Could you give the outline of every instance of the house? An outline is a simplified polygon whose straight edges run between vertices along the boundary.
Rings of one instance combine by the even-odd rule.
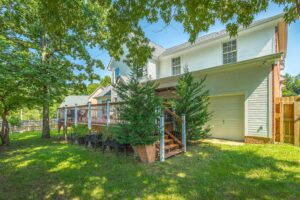
[[[64,101],[60,104],[59,108],[63,108],[66,104],[69,107],[74,107],[75,105],[79,106],[86,105],[89,103],[87,102],[91,102],[91,104],[95,104],[99,103],[97,99],[97,98],[102,92],[105,88],[101,87],[99,87],[90,95],[70,95],[65,97]],[[109,87],[111,87],[110,85]]]
[[[184,68],[188,68],[195,78],[199,79],[207,75],[206,86],[210,93],[210,103],[209,110],[213,112],[213,116],[209,123],[212,137],[233,140],[243,141],[253,143],[272,142],[274,138],[275,127],[274,112],[274,99],[281,96],[281,89],[280,72],[284,67],[284,60],[286,55],[287,43],[287,27],[282,14],[261,20],[255,22],[246,28],[239,28],[237,37],[231,38],[225,30],[200,37],[192,44],[188,42],[166,49],[152,42],[150,44],[155,50],[152,57],[145,66],[144,73],[145,80],[149,79],[154,80],[160,84],[157,93],[162,96],[168,97],[176,85],[178,78],[183,72]],[[120,79],[126,79],[131,71],[124,62],[111,59],[108,67],[112,72],[112,80],[114,84]]]
[[[64,101],[60,104],[59,108],[62,108],[66,106],[70,107],[74,107],[76,105],[86,105],[89,101],[89,96],[87,95],[72,95],[65,97]]]

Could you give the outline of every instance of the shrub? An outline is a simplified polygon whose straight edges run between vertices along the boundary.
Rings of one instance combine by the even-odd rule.
[[[209,100],[209,91],[205,88],[205,84],[206,77],[203,78],[197,83],[191,73],[186,69],[184,74],[179,78],[178,85],[176,88],[176,93],[178,98],[175,101],[175,106],[176,112],[180,115],[184,113],[186,116],[186,122],[187,138],[191,140],[195,140],[208,137],[210,129],[204,125],[209,121],[210,117],[211,119],[211,114],[208,110]]]
[[[85,125],[81,125],[82,124],[75,126],[75,125],[72,127],[73,131],[73,135],[79,136],[77,137],[83,136],[89,133],[89,130],[87,126]]]
[[[140,68],[138,67],[133,67],[130,76],[129,80],[125,83],[126,82],[121,82],[116,86],[116,90],[119,96],[124,102],[125,104],[118,107],[118,110],[121,123],[116,135],[117,139],[120,143],[128,143],[134,146],[139,145],[144,145],[153,144],[158,138],[157,134],[158,128],[156,121],[159,116],[157,110],[161,105],[161,99],[155,94],[155,90],[158,85],[151,81],[141,84],[139,80]]]
[[[9,124],[14,127],[20,127],[21,125],[21,119],[19,117],[15,116],[11,116],[9,120]]]

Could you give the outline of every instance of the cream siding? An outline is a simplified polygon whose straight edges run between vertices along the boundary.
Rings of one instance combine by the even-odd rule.
[[[250,136],[271,137],[272,126],[269,124],[272,113],[270,109],[269,103],[271,95],[270,94],[270,86],[269,82],[271,77],[271,65],[267,66],[259,65],[256,64],[245,67],[241,69],[237,69],[217,72],[207,74],[206,85],[210,92],[211,97],[231,95],[244,95],[245,97],[244,103],[245,117],[244,123],[245,131],[244,130],[245,136]],[[160,87],[162,88],[176,85],[177,82],[174,78],[173,81],[161,79],[160,83]],[[197,79],[204,76],[194,74]]]

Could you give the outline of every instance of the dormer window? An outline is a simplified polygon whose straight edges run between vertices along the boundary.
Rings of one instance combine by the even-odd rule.
[[[181,61],[180,57],[175,57],[177,58],[172,58],[172,75],[177,75],[181,73]]]
[[[233,63],[237,62],[237,49],[236,40],[234,40],[224,43],[223,44],[223,64],[226,64]]]

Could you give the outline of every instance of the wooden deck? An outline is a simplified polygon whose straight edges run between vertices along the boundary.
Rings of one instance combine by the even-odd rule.
[[[94,129],[100,131],[104,127],[114,125],[118,125],[120,122],[118,111],[118,106],[124,106],[124,103],[106,103],[102,104],[92,104],[77,106],[59,108],[57,113],[58,129],[59,133],[62,127],[66,138],[67,132],[67,127],[70,127],[78,125],[86,125],[90,130]],[[163,129],[161,126],[160,129],[164,131],[159,133],[160,135],[164,134],[163,141],[163,146],[159,143],[162,141],[158,141],[156,145],[158,158],[162,161],[166,158],[179,154],[185,151],[185,143],[183,144],[182,137],[183,132],[174,129],[180,124],[181,125],[183,119],[170,109],[167,106],[164,110],[163,120]]]

